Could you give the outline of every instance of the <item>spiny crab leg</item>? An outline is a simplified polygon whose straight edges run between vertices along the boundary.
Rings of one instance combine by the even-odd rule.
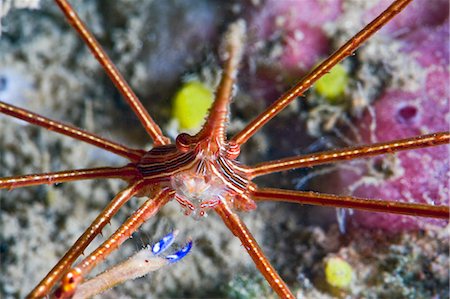
[[[404,139],[355,147],[347,148],[301,156],[293,157],[272,161],[260,163],[246,170],[251,179],[260,176],[282,171],[305,167],[309,167],[322,164],[355,159],[362,158],[405,150],[435,146],[446,144],[450,143],[450,132],[440,132],[432,134],[425,135]]]
[[[106,167],[86,169],[71,170],[65,171],[46,173],[0,178],[0,189],[12,189],[22,187],[46,184],[52,184],[73,181],[94,179],[103,178],[115,178],[127,180],[128,179],[130,180],[139,176],[139,173],[135,166],[125,166],[120,168]]]
[[[93,35],[87,28],[77,14],[66,0],[54,0],[58,5],[72,26],[79,34],[88,46],[95,57],[99,62],[116,87],[139,119],[144,128],[152,138],[154,141],[155,145],[165,145],[170,143],[169,139],[163,135],[161,130],[151,117],[129,85],[107,55]]]
[[[449,206],[435,206],[424,204],[409,203],[381,200],[359,198],[348,196],[340,196],[313,192],[286,190],[267,188],[261,188],[253,191],[251,195],[255,201],[279,201],[295,203],[335,207],[356,209],[377,212],[392,213],[396,214],[445,219],[449,218]]]
[[[26,298],[41,298],[45,296],[55,284],[75,261],[83,252],[96,236],[101,232],[104,227],[123,205],[125,203],[132,197],[141,191],[144,186],[144,181],[141,180],[134,183],[116,195],[114,198],[78,239],[75,243],[58,263],[53,268],[47,275]]]
[[[65,274],[62,279],[61,286],[56,290],[54,294],[56,298],[70,298],[76,290],[78,286],[94,267],[100,263],[115,250],[125,241],[146,221],[152,216],[173,197],[175,191],[168,189],[162,189],[154,198],[150,198],[137,210],[101,245],[84,259],[80,263]]]
[[[95,277],[84,282],[78,286],[72,299],[81,299],[90,298],[126,281],[138,278],[146,275],[150,272],[156,271],[167,265],[175,263],[184,258],[190,251],[192,247],[192,240],[189,240],[186,245],[176,252],[166,256],[162,256],[163,252],[172,245],[175,238],[176,232],[169,234],[151,247],[147,246],[126,260],[112,267]]]
[[[264,254],[254,238],[246,226],[237,215],[231,209],[225,202],[221,201],[214,209],[222,219],[225,224],[234,235],[238,237],[253,260],[257,268],[263,275],[274,291],[282,298],[289,298],[293,299],[295,298],[284,281],[282,279]]]
[[[285,108],[291,102],[301,95],[314,84],[317,80],[330,71],[332,67],[354,52],[357,48],[390,20],[407,6],[413,0],[397,0],[391,5],[374,20],[366,26],[352,38],[327,59],[314,69],[299,82],[284,94],[251,122],[242,130],[231,139],[238,145],[243,144],[263,126]]]
[[[120,144],[106,139],[70,125],[50,119],[29,111],[25,109],[14,106],[1,101],[0,102],[0,113],[2,113],[23,120],[27,122],[73,138],[87,143],[124,157],[132,161],[138,161],[145,151],[128,148]]]

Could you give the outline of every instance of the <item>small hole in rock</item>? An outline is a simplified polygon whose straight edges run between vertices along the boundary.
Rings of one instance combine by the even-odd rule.
[[[6,90],[7,86],[7,78],[5,76],[1,76],[0,74],[0,91],[2,91]]]
[[[418,111],[417,107],[413,106],[405,106],[398,110],[397,115],[397,120],[401,123],[409,123],[413,122],[416,116]]]

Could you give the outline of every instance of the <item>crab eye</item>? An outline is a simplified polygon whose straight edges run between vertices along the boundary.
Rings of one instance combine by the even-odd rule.
[[[182,133],[176,137],[176,145],[179,150],[184,152],[188,151],[191,147],[192,143],[192,136],[186,133]]]

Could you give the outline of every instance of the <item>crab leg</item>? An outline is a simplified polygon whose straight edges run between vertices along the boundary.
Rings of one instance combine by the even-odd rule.
[[[85,249],[102,230],[104,227],[123,205],[125,203],[132,197],[142,190],[145,185],[143,179],[134,183],[119,193],[107,206],[92,223],[63,257],[53,268],[47,275],[34,289],[26,298],[41,298],[47,295],[54,285],[82,253]]]
[[[432,134],[425,135],[404,139],[355,147],[347,148],[301,156],[292,157],[278,160],[260,163],[246,171],[249,175],[252,178],[277,172],[305,167],[309,167],[322,164],[362,158],[405,150],[408,150],[446,144],[450,143],[450,132],[440,132]]]
[[[253,191],[251,195],[255,201],[279,201],[296,203],[344,208],[358,209],[362,210],[407,215],[445,219],[449,219],[449,206],[435,206],[423,204],[408,203],[391,201],[358,198],[349,196],[341,196],[311,192],[287,190],[267,188],[260,188]]]
[[[188,242],[183,248],[176,252],[167,256],[161,256],[161,253],[166,249],[171,246],[174,240],[174,233],[171,233],[160,241],[151,247],[147,246],[126,260],[108,269],[104,272],[89,280],[85,281],[80,285],[76,289],[73,299],[91,298],[95,295],[99,294],[113,287],[126,281],[145,276],[150,272],[158,270],[167,265],[175,263],[181,260],[189,253],[192,248],[192,240],[189,240]]]
[[[107,167],[64,171],[48,173],[19,176],[0,178],[0,189],[12,189],[22,187],[46,184],[51,184],[82,180],[105,178],[131,179],[139,176],[138,170],[133,166],[125,166],[119,168]]]
[[[39,115],[22,108],[17,107],[0,101],[0,113],[2,113],[25,121],[29,123],[43,127],[47,129],[73,138],[87,143],[124,157],[132,161],[138,161],[145,151],[128,148],[122,145],[98,136],[83,130]]]
[[[116,87],[139,119],[144,128],[152,138],[154,141],[155,145],[164,145],[170,143],[169,139],[163,135],[161,130],[151,117],[129,85],[115,66],[101,46],[76,13],[71,6],[66,0],[54,0],[58,5],[72,26],[79,34],[88,46],[95,57],[99,62]]]
[[[295,298],[284,281],[282,279],[268,260],[252,235],[246,226],[237,215],[230,208],[226,203],[221,202],[214,208],[231,232],[240,239],[244,247],[253,260],[257,268],[261,272],[272,288],[281,298]]]
[[[164,189],[158,193],[155,198],[150,198],[123,223],[107,240],[88,256],[84,259],[75,267],[68,272],[63,276],[61,287],[55,291],[55,295],[58,294],[57,298],[65,298],[74,293],[78,285],[95,266],[100,263],[115,250],[125,241],[146,221],[155,214],[160,208],[166,204],[171,197],[173,197],[174,191],[169,189]]]
[[[314,69],[300,81],[283,95],[252,121],[242,130],[236,135],[232,139],[236,144],[240,145],[244,143],[252,136],[263,126],[280,112],[291,102],[300,96],[320,78],[331,70],[331,68],[348,56],[352,54],[360,45],[386,24],[396,15],[406,7],[412,0],[397,0],[383,12],[374,20],[366,26],[333,54],[327,59]]]

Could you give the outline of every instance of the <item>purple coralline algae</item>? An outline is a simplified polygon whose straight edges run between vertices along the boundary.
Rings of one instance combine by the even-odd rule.
[[[400,51],[410,56],[417,64],[417,71],[424,77],[415,90],[407,90],[397,87],[386,89],[374,103],[372,113],[368,113],[356,124],[365,143],[381,142],[448,130],[449,102],[449,36],[448,1],[417,1],[412,4],[381,32],[400,43]],[[437,205],[449,205],[449,157],[448,146],[435,147],[399,153],[369,160],[365,166],[357,168],[362,171],[357,174],[344,170],[340,171],[340,190],[344,192],[350,187],[351,195],[367,198],[374,198]],[[357,212],[353,220],[366,227],[381,228],[392,231],[421,228],[429,224],[446,225],[446,221],[379,213]],[[371,14],[382,7],[382,3],[369,13]]]
[[[328,55],[330,47],[329,40],[323,28],[323,24],[334,20],[341,14],[341,0],[328,0],[324,1],[306,0],[290,0],[284,1],[270,0],[255,9],[251,9],[248,15],[249,29],[248,54],[251,60],[250,67],[255,67],[257,80],[252,85],[252,95],[261,95],[268,99],[275,99],[285,87],[303,75],[322,59]]]
[[[397,68],[391,71],[388,61],[384,67],[388,73],[377,87],[378,91],[369,90],[373,98],[368,101],[373,103],[362,117],[356,117],[353,124],[360,136],[360,142],[367,144],[411,137],[448,129],[449,100],[449,24],[448,20],[449,4],[446,0],[427,1],[419,0],[414,2],[377,33],[376,38],[383,40],[387,47],[398,50]],[[278,97],[284,89],[311,69],[332,52],[334,38],[340,42],[339,33],[347,31],[350,22],[367,24],[384,10],[392,1],[383,0],[373,4],[361,5],[362,13],[351,20],[344,13],[345,9],[355,10],[351,1],[344,2],[339,0],[319,1],[268,1],[249,14],[250,39],[249,44],[249,56],[254,57],[250,64],[255,72],[257,80],[250,87],[252,94],[269,100]],[[359,197],[441,205],[448,204],[449,171],[448,146],[430,148],[403,152],[352,163],[350,167],[337,166],[338,170],[334,178],[337,182],[335,186],[329,187],[325,191],[340,194],[349,194]],[[415,217],[401,216],[384,213],[357,212],[351,221],[367,227],[383,228],[393,231],[423,227],[428,224],[443,225],[448,222]],[[380,52],[383,48],[377,48],[358,56],[359,50],[347,66],[352,68],[379,60],[383,63],[389,56]],[[342,26],[331,35],[326,24]],[[407,63],[408,70],[403,73],[401,63]],[[400,78],[390,83],[389,76]],[[308,99],[308,104],[315,100]]]

